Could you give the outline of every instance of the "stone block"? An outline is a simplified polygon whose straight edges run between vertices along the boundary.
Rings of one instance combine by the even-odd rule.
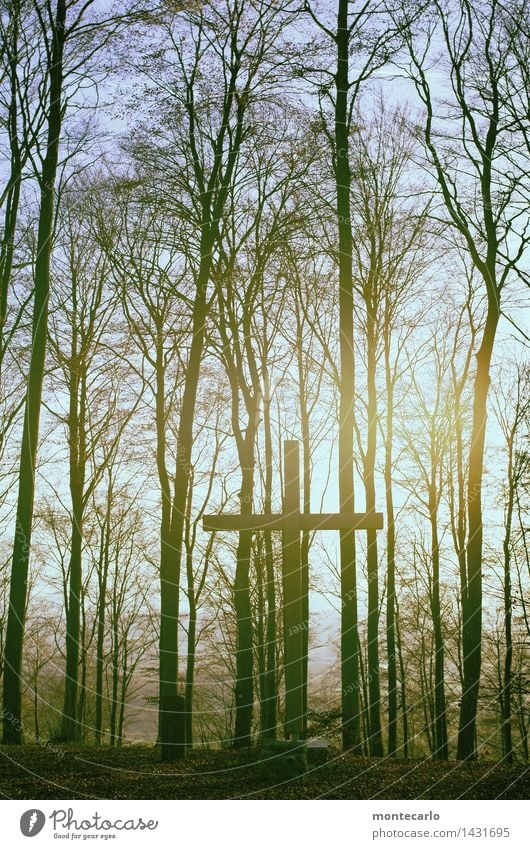
[[[302,777],[306,774],[308,766],[306,742],[302,740],[298,741],[264,741],[260,751],[259,766],[261,776],[268,781],[277,783]]]

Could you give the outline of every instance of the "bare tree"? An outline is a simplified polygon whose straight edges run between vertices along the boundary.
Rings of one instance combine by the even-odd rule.
[[[125,427],[134,413],[135,404],[128,401],[126,411],[122,391],[117,387],[126,385],[123,372],[114,375],[116,368],[107,341],[111,332],[110,322],[117,305],[107,284],[108,264],[104,255],[98,251],[85,223],[87,210],[81,194],[65,203],[60,217],[64,260],[57,253],[54,268],[58,283],[54,294],[50,338],[51,351],[62,378],[59,392],[64,388],[69,398],[67,409],[58,413],[59,420],[65,425],[68,437],[72,530],[69,571],[69,588],[67,610],[65,691],[64,699],[62,737],[66,740],[76,739],[82,730],[77,718],[81,602],[83,579],[82,571],[85,512],[108,464],[116,452]]]
[[[414,487],[414,493],[419,504],[421,513],[429,520],[430,542],[428,563],[429,583],[428,590],[433,629],[434,671],[432,722],[432,752],[436,759],[447,760],[449,756],[445,686],[443,615],[441,604],[441,588],[440,567],[441,563],[440,520],[439,516],[445,481],[445,460],[449,435],[449,412],[446,405],[447,389],[447,376],[449,369],[447,326],[445,322],[432,338],[432,359],[430,363],[423,362],[422,375],[431,374],[431,380],[421,388],[412,369],[410,398],[414,405],[414,417],[418,416],[419,427],[411,425],[408,431],[408,446],[420,475],[421,486]]]
[[[376,473],[379,431],[381,426],[379,375],[383,358],[386,397],[385,446],[385,495],[387,515],[387,628],[389,712],[388,750],[391,755],[396,753],[397,704],[397,683],[394,626],[395,604],[395,519],[393,501],[393,418],[395,410],[395,387],[398,375],[399,361],[418,316],[407,315],[412,300],[418,300],[418,281],[425,269],[427,199],[418,203],[415,197],[410,170],[414,147],[404,112],[390,112],[376,99],[374,113],[365,106],[354,111],[357,144],[351,154],[353,195],[351,205],[352,216],[354,289],[357,296],[355,313],[360,331],[358,335],[360,354],[358,358],[366,367],[366,382],[357,378],[358,411],[355,422],[367,511],[376,510]],[[370,731],[378,737],[380,726],[379,639],[379,569],[376,531],[367,531],[368,612],[368,651],[370,702]],[[362,436],[360,422],[366,422]],[[394,340],[399,331],[398,344]]]
[[[467,477],[467,520],[466,561],[462,596],[464,681],[461,704],[458,755],[462,759],[475,757],[477,710],[480,683],[482,618],[482,550],[483,530],[482,487],[490,365],[501,312],[501,295],[511,277],[522,276],[521,259],[530,237],[526,212],[528,201],[528,125],[525,110],[514,113],[513,106],[529,82],[518,61],[518,51],[529,22],[527,4],[519,1],[508,8],[496,0],[446,2],[438,0],[427,9],[431,18],[426,36],[408,31],[409,70],[424,111],[420,128],[440,194],[439,218],[455,229],[467,249],[487,296],[487,313],[476,354],[472,426]],[[427,59],[436,35],[441,41],[443,66],[450,84],[450,103],[436,101]]]
[[[512,762],[514,757],[512,734],[512,703],[513,631],[512,623],[513,617],[514,597],[512,570],[514,517],[517,493],[528,469],[528,462],[522,442],[529,435],[523,431],[528,427],[530,409],[529,384],[529,373],[527,367],[519,366],[515,377],[508,393],[502,388],[502,377],[499,388],[495,392],[495,412],[504,437],[507,455],[507,465],[504,490],[505,512],[504,518],[503,557],[503,608],[505,648],[502,681],[499,696],[502,719],[502,755],[508,762]]]
[[[176,225],[165,208],[147,195],[144,183],[137,180],[130,183],[125,180],[114,184],[110,200],[105,205],[97,223],[97,236],[109,261],[124,313],[131,341],[141,357],[140,364],[135,366],[138,385],[137,398],[144,394],[147,405],[154,405],[152,413],[156,435],[156,443],[154,460],[161,496],[160,526],[160,563],[164,562],[172,549],[172,508],[176,484],[175,475],[176,461],[170,450],[178,424],[186,366],[183,349],[190,344],[189,333],[192,319],[189,301],[193,275],[186,253],[185,241],[174,237],[173,229]],[[117,201],[118,210],[108,208]]]
[[[226,433],[222,425],[225,397],[216,389],[213,395],[207,389],[204,397],[200,399],[200,406],[203,411],[204,419],[196,434],[194,464],[191,472],[185,529],[186,571],[185,591],[187,598],[189,611],[187,631],[187,657],[185,679],[186,725],[186,746],[192,749],[194,737],[194,704],[196,659],[199,640],[204,629],[208,627],[209,619],[201,623],[199,617],[208,597],[207,586],[214,547],[215,535],[210,535],[205,543],[199,544],[198,535],[200,524],[212,497],[219,474],[220,454],[226,439]],[[206,455],[209,466],[207,471],[201,471],[202,459]],[[200,499],[197,506],[197,492]]]
[[[263,395],[263,376],[260,371],[259,347],[270,349],[279,326],[282,304],[281,291],[276,280],[268,285],[271,274],[270,269],[279,245],[287,238],[297,219],[292,203],[292,194],[295,183],[291,169],[277,169],[276,160],[283,147],[283,132],[274,148],[272,157],[269,150],[257,152],[253,167],[257,202],[246,202],[253,214],[240,225],[235,215],[240,197],[236,192],[231,199],[230,216],[223,234],[222,259],[218,274],[223,283],[217,290],[218,304],[216,325],[219,335],[219,356],[225,368],[231,392],[231,426],[234,434],[241,472],[240,504],[242,513],[252,514],[255,481],[256,445]],[[239,746],[250,745],[253,707],[253,639],[249,575],[251,563],[252,531],[240,531],[234,592],[238,632],[235,696],[236,704],[234,745]],[[249,187],[243,182],[244,193]],[[267,324],[265,314],[271,319]]]
[[[30,147],[33,172],[39,194],[35,254],[30,362],[27,374],[19,469],[17,509],[10,590],[10,603],[4,659],[4,704],[15,718],[20,719],[21,689],[20,679],[35,487],[35,475],[43,383],[47,346],[48,318],[51,276],[50,267],[55,218],[57,210],[56,186],[64,121],[68,105],[79,91],[79,86],[95,55],[126,20],[128,16],[108,16],[92,12],[93,0],[75,0],[69,3],[64,0],[30,0],[38,41],[44,46],[33,82],[38,93],[40,119],[31,128],[30,133],[42,128],[34,148]],[[22,736],[13,723],[4,723],[4,740],[13,743],[22,743]]]
[[[28,378],[20,462],[18,500],[10,595],[10,602],[4,658],[4,705],[12,715],[20,720],[21,702],[21,668],[29,557],[31,538],[35,481],[34,474],[37,450],[42,389],[46,350],[48,308],[50,285],[50,260],[55,198],[54,192],[59,156],[59,146],[63,116],[64,49],[67,38],[72,35],[67,26],[67,2],[58,0],[54,9],[50,0],[36,10],[42,27],[41,35],[47,46],[46,64],[42,71],[43,89],[47,113],[47,139],[39,177],[40,199],[37,257],[35,269],[31,359]],[[14,723],[4,722],[4,742],[22,743],[22,735]],[[77,9],[72,15],[75,21]]]
[[[205,340],[205,330],[209,307],[209,286],[222,218],[241,148],[250,128],[249,109],[260,98],[262,85],[269,86],[268,78],[289,19],[291,3],[285,0],[274,6],[264,0],[254,3],[244,0],[226,0],[222,5],[206,2],[195,12],[174,14],[168,11],[157,21],[172,51],[165,51],[162,66],[150,70],[162,75],[165,107],[178,115],[178,121],[168,133],[173,136],[174,147],[164,148],[163,137],[167,132],[167,111],[160,125],[162,144],[153,152],[151,134],[144,151],[148,162],[158,159],[164,171],[168,158],[175,165],[175,146],[177,170],[167,188],[173,197],[176,185],[184,199],[180,211],[198,228],[199,238],[192,311],[191,341],[185,373],[181,413],[177,437],[175,486],[171,512],[171,544],[165,548],[161,563],[161,613],[160,652],[162,757],[172,758],[171,747],[164,746],[170,735],[171,711],[178,682],[178,647],[176,623],[179,609],[179,591],[188,483],[193,442],[193,420]],[[211,87],[214,80],[221,83],[222,89],[214,92]],[[169,86],[164,85],[168,75],[171,79]],[[160,63],[161,55],[157,48],[156,57]]]
[[[305,0],[304,8],[325,38],[327,46],[335,53],[335,71],[312,67],[304,70],[316,76],[319,87],[323,129],[329,143],[336,191],[336,221],[338,241],[336,259],[338,267],[340,372],[339,451],[339,496],[341,512],[354,513],[354,408],[355,386],[354,327],[354,297],[352,260],[353,244],[351,199],[353,191],[351,157],[353,123],[352,116],[356,101],[366,82],[376,70],[384,66],[399,43],[398,34],[404,23],[398,19],[395,26],[393,19],[385,14],[385,4],[377,0],[355,3],[344,0],[338,0],[336,25],[318,16],[313,3]],[[357,622],[357,590],[355,536],[353,531],[341,531],[340,544],[342,596],[341,637],[344,748],[360,752],[358,643]],[[378,642],[374,640],[372,615],[370,630],[370,660],[373,709],[372,754],[383,755],[383,747],[379,720],[378,668]],[[360,59],[353,69],[350,57],[355,44]],[[332,116],[327,116],[325,106],[327,100],[331,102]],[[371,567],[370,580],[374,589],[374,575]]]

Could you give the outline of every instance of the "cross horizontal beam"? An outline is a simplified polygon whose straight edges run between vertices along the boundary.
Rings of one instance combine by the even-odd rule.
[[[207,531],[229,530],[236,531],[256,531],[260,530],[283,531],[288,524],[291,528],[294,521],[298,524],[300,530],[354,530],[377,529],[383,528],[383,513],[370,512],[372,513],[351,513],[287,514],[229,514],[209,515],[203,516],[203,529]]]

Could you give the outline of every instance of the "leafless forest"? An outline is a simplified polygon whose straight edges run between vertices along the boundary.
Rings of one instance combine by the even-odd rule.
[[[124,0],[0,0],[0,409],[0,648],[4,744],[66,743],[117,747],[135,743],[171,745],[176,712],[184,720],[185,748],[243,748],[286,737],[282,537],[270,529],[211,532],[203,529],[204,515],[282,513],[284,440],[301,444],[301,514],[382,512],[383,529],[302,530],[300,535],[301,637],[304,686],[303,737],[322,737],[356,755],[403,758],[528,760],[530,726],[530,395],[528,302],[530,219],[530,5],[522,0]]]

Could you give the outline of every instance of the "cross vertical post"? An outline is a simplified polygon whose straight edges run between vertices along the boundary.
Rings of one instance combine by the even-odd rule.
[[[285,664],[285,733],[293,739],[298,739],[303,730],[304,701],[303,696],[303,616],[300,536],[300,490],[299,445],[298,441],[287,439],[284,443],[284,493],[283,504],[284,526],[282,530],[282,544],[283,613],[284,648]]]

